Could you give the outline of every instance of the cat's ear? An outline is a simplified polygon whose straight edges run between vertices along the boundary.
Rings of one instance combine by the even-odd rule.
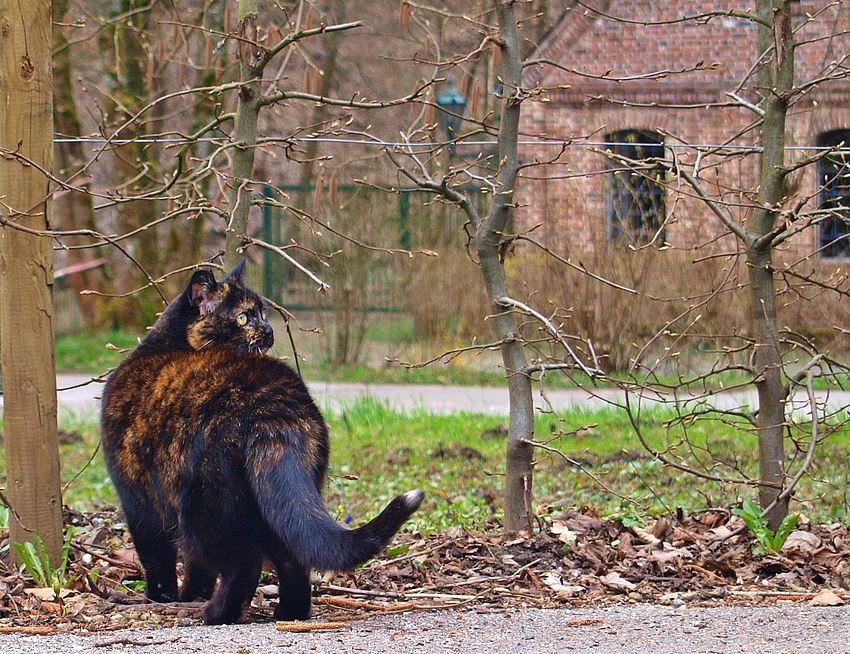
[[[245,265],[246,261],[244,256],[234,267],[222,281],[230,281],[238,284],[242,284]]]
[[[197,270],[193,275],[187,287],[186,292],[187,297],[192,305],[198,307],[201,313],[205,314],[215,309],[221,301],[218,292],[218,286],[210,270]]]

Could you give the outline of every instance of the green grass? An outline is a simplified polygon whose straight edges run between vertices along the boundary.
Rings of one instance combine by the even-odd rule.
[[[504,417],[485,415],[431,415],[422,410],[399,412],[373,400],[362,398],[337,415],[328,413],[332,445],[330,473],[325,499],[332,514],[357,526],[377,514],[393,496],[416,487],[425,490],[427,499],[408,527],[428,532],[456,526],[482,530],[496,526],[501,515],[501,492],[505,450]],[[570,412],[558,422],[551,416],[538,417],[535,438],[557,448],[582,466],[580,470],[559,456],[540,450],[534,476],[535,507],[541,516],[566,507],[590,506],[608,517],[622,517],[642,522],[655,515],[731,506],[743,499],[755,499],[752,488],[699,479],[664,466],[641,449],[626,418],[609,410],[597,412]],[[670,457],[716,475],[731,475],[736,469],[751,477],[755,475],[755,438],[734,426],[713,422],[699,423],[690,430],[688,443],[681,444],[682,433],[659,413],[647,419],[647,436],[654,447],[668,450]],[[61,417],[65,443],[60,446],[65,503],[78,510],[88,510],[117,502],[98,448],[98,427],[93,417]],[[829,435],[820,449],[812,474],[803,480],[795,494],[792,509],[819,523],[847,518],[850,435],[846,430]],[[793,450],[788,466],[795,466],[801,455]]]
[[[438,363],[422,368],[409,369],[397,363],[385,363],[380,366],[370,366],[359,364],[332,366],[324,362],[321,355],[310,349],[306,361],[300,361],[301,374],[308,380],[355,383],[468,385],[481,386],[507,386],[505,374],[497,368],[482,370],[460,365]],[[99,375],[116,366],[127,353],[137,345],[137,334],[124,331],[85,333],[61,336],[56,339],[56,366],[58,372]],[[274,352],[279,356],[289,350],[289,343],[281,343],[285,337],[278,330],[279,344]],[[385,326],[376,332],[383,338],[390,339],[390,333]],[[295,368],[295,364],[290,358],[289,363]]]
[[[430,415],[420,410],[402,413],[370,400],[359,400],[340,415],[328,414],[332,437],[331,475],[326,495],[327,504],[342,520],[350,515],[355,526],[378,512],[395,494],[417,487],[427,492],[426,504],[416,515],[412,526],[425,530],[441,530],[454,525],[483,528],[500,516],[505,437],[489,435],[507,419],[488,415]],[[650,515],[728,506],[756,495],[750,487],[697,478],[663,465],[641,447],[625,415],[609,410],[594,413],[570,412],[557,421],[552,416],[538,416],[535,437],[581,464],[579,469],[554,453],[538,450],[533,493],[540,513],[566,506],[592,506],[606,515],[644,520]],[[646,438],[673,460],[699,469],[707,475],[756,477],[757,444],[752,433],[735,424],[703,420],[685,430],[666,413],[643,413]],[[829,435],[818,450],[815,466],[796,491],[792,508],[819,522],[846,518],[850,501],[847,465],[850,439],[847,429]],[[61,445],[63,484],[68,484],[65,501],[83,511],[102,503],[115,504],[116,498],[97,449],[98,433],[96,418],[59,416],[64,430],[77,435],[78,442]],[[315,347],[301,370],[308,380],[379,383],[504,385],[504,376],[496,366],[484,371],[455,363],[410,370],[398,365],[331,367],[323,365]],[[103,347],[108,342],[119,348],[134,348],[137,335],[123,332],[63,337],[57,340],[57,366],[61,371],[99,374],[116,365],[123,354]],[[407,322],[379,323],[369,335],[376,342],[401,342],[412,338]],[[803,455],[789,439],[788,469],[793,475]],[[472,448],[481,458],[463,458],[461,447]],[[807,442],[795,436],[802,451]],[[278,343],[284,339],[278,329]]]
[[[370,400],[355,403],[342,416],[330,416],[333,449],[331,469],[333,476],[327,496],[329,507],[340,507],[338,513],[353,516],[355,524],[375,514],[393,495],[418,486],[427,492],[426,503],[414,519],[416,528],[441,530],[453,525],[484,528],[490,515],[500,516],[505,437],[492,437],[493,429],[506,424],[505,418],[477,415],[434,416],[421,412],[398,413]],[[537,417],[536,440],[545,441],[581,465],[580,470],[556,454],[539,450],[534,479],[534,493],[539,514],[565,507],[591,506],[607,516],[624,516],[644,521],[648,516],[729,506],[756,494],[753,488],[697,478],[666,466],[649,455],[639,444],[626,417],[609,410],[591,413],[571,412],[558,421],[550,416]],[[653,447],[667,452],[670,458],[715,476],[756,476],[756,437],[737,425],[705,420],[691,426],[686,434],[661,411],[644,416],[647,438]],[[804,512],[816,522],[828,522],[848,514],[848,472],[843,462],[850,453],[850,432],[846,429],[828,436],[811,474],[798,487],[791,510]],[[788,469],[794,471],[804,455],[789,443]],[[458,446],[471,448],[483,455],[481,460],[458,457]],[[357,475],[357,481],[347,481],[343,475]]]
[[[132,350],[137,344],[137,335],[124,331],[117,330],[108,332],[83,332],[71,335],[61,336],[56,339],[56,363],[57,371],[67,373],[100,374],[116,366],[126,354],[126,350]]]
[[[64,504],[79,510],[92,510],[104,505],[115,505],[119,502],[105,465],[100,447],[100,430],[97,416],[81,416],[73,414],[60,414],[60,470]],[[5,458],[2,462],[2,468],[5,473]]]

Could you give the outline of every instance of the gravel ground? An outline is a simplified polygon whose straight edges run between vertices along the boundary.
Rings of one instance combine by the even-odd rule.
[[[342,630],[296,634],[279,632],[273,623],[204,627],[192,626],[153,630],[116,632],[86,636],[63,634],[47,636],[0,634],[0,654],[72,654],[80,652],[135,652],[147,654],[180,654],[190,652],[233,654],[364,652],[377,654],[450,652],[460,654],[495,654],[499,652],[531,652],[538,654],[553,652],[610,652],[618,654],[676,653],[711,654],[751,653],[790,654],[840,654],[850,652],[850,606],[819,608],[788,605],[769,607],[677,607],[642,604],[598,609],[526,609],[486,613],[473,610],[421,612],[370,617]]]

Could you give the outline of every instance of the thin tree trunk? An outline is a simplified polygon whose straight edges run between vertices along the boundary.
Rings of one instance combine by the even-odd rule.
[[[253,176],[258,117],[261,106],[261,90],[260,81],[263,71],[261,51],[257,43],[257,29],[258,7],[257,0],[239,0],[238,55],[240,66],[240,85],[234,129],[234,139],[236,143],[231,162],[231,185],[228,211],[230,218],[226,233],[224,266],[229,270],[241,256],[238,250],[246,241],[251,204],[251,180]]]
[[[55,44],[56,48],[53,60],[55,107],[55,129],[61,135],[67,137],[78,137],[83,135],[72,85],[73,64],[67,38],[60,29],[56,33]],[[92,196],[82,191],[73,191],[64,194],[56,200],[55,211],[57,225],[66,230],[85,229],[96,230]],[[99,301],[96,295],[82,295],[81,291],[92,288],[105,292],[103,275],[97,268],[70,275],[70,280],[76,293],[76,299],[87,328],[94,329],[100,325],[98,307]],[[78,171],[86,161],[80,142],[57,143],[56,152],[56,171],[60,179],[67,179]],[[68,262],[72,264],[90,262],[98,256],[97,251],[81,249],[68,249],[67,254]],[[69,22],[66,16],[68,0],[54,0],[53,9],[58,19]],[[74,186],[79,186],[81,181],[78,177]],[[73,239],[68,239],[67,244],[74,243]]]
[[[501,249],[503,234],[515,205],[514,190],[519,167],[518,160],[518,130],[521,102],[516,96],[521,84],[521,62],[513,0],[496,0],[501,42],[504,95],[499,135],[499,160],[501,167],[490,213],[479,229],[476,236],[480,266],[493,313],[495,332],[503,341],[501,352],[509,383],[510,414],[506,462],[504,495],[506,531],[512,532],[531,529],[532,447],[527,443],[533,439],[534,423],[533,398],[530,378],[525,371],[528,364],[526,354],[520,339],[516,316],[504,305],[498,301],[509,295]]]
[[[114,124],[121,124],[147,104],[149,98],[154,95],[148,81],[149,58],[145,41],[150,32],[152,6],[145,0],[117,0],[114,6],[114,14],[130,14],[128,18],[115,23],[113,38],[102,40],[103,51],[115,59],[115,69],[111,73],[113,84],[108,101],[108,113]],[[138,195],[149,189],[158,165],[151,145],[137,141],[153,130],[152,119],[141,122],[132,121],[118,136],[122,140],[128,141],[113,148],[115,185],[122,188],[121,194],[127,196]],[[159,301],[147,302],[141,294],[106,301],[107,310],[118,324],[148,326],[155,318],[155,313],[162,308]],[[129,202],[119,202],[116,207],[119,231],[125,233],[139,229],[154,222],[159,216],[158,200],[142,199]],[[148,274],[155,278],[163,272],[160,254],[159,229],[152,228],[141,231],[135,239],[135,259]],[[115,291],[126,294],[147,284],[149,277],[135,265],[116,267]],[[141,174],[146,168],[150,173]]]
[[[754,363],[759,407],[757,424],[759,447],[760,505],[764,509],[777,499],[785,482],[784,426],[786,393],[783,385],[778,337],[772,246],[769,238],[763,238],[773,229],[784,194],[784,152],[788,94],[793,86],[794,72],[794,51],[791,27],[791,0],[758,0],[758,15],[773,26],[772,30],[764,26],[759,26],[759,52],[767,54],[757,76],[759,91],[765,97],[761,144],[764,148],[761,160],[758,206],[754,212],[747,245],[748,276],[756,336]],[[775,530],[788,512],[788,500],[774,506],[766,516],[769,526]]]
[[[319,155],[319,141],[314,139],[308,141],[305,146],[304,157],[296,199],[296,206],[304,212],[309,210],[312,199],[310,188],[313,182],[316,161]],[[342,32],[332,32],[326,35],[325,60],[321,71],[318,95],[324,97],[329,96],[332,89],[336,82],[339,48],[342,38]],[[329,108],[323,103],[314,104],[312,117],[310,124],[317,126],[331,118]],[[336,23],[343,23],[348,18],[344,0],[333,4],[333,18]],[[288,231],[287,236],[297,240],[299,233],[299,221],[294,221]]]
[[[0,353],[2,360],[7,491],[12,510],[9,520],[10,542],[30,541],[39,534],[52,561],[59,561],[62,543],[62,506],[59,471],[56,388],[52,301],[53,269],[52,239],[3,226],[0,235]],[[5,151],[0,160],[0,187],[4,196],[0,211],[3,219],[36,230],[50,230],[52,218],[51,184],[42,171],[51,171],[53,160],[51,0],[0,0],[0,92],[4,107],[0,114],[0,145]],[[12,152],[36,164],[30,166]]]

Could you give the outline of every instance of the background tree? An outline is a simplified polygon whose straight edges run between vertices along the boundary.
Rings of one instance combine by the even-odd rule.
[[[53,11],[59,25],[54,31],[53,67],[54,83],[54,115],[55,133],[60,138],[55,148],[57,175],[72,186],[84,186],[92,182],[84,170],[87,161],[82,142],[83,134],[78,104],[73,87],[74,66],[72,61],[71,34],[74,28],[67,0],[56,0],[53,4]],[[92,329],[102,327],[98,298],[81,292],[93,288],[103,288],[104,281],[101,270],[93,265],[99,259],[99,253],[94,249],[73,247],[86,244],[86,238],[70,238],[65,241],[67,248],[67,263],[84,269],[70,277],[80,305],[81,313],[87,328]],[[67,191],[57,194],[55,211],[59,228],[66,230],[95,230],[93,197],[90,193]]]
[[[627,382],[617,382],[624,390],[623,408],[628,410],[639,438],[655,457],[670,467],[695,474],[714,483],[756,485],[770,528],[777,529],[797,481],[811,466],[816,446],[844,420],[815,402],[811,376],[824,375],[830,384],[842,383],[836,373],[847,369],[801,334],[806,318],[797,313],[797,326],[779,311],[805,296],[842,302],[847,290],[842,276],[818,270],[815,231],[828,219],[837,219],[845,205],[814,207],[825,182],[822,178],[814,195],[800,187],[802,171],[835,154],[824,148],[814,154],[788,154],[787,139],[803,117],[817,111],[818,103],[846,79],[847,33],[842,27],[843,6],[827,3],[814,13],[795,12],[793,3],[765,1],[753,12],[743,7],[714,9],[708,1],[686,15],[681,5],[580,3],[590,22],[652,29],[654,35],[670,29],[700,30],[713,21],[725,20],[745,34],[753,33],[752,65],[741,78],[726,82],[726,102],[680,105],[634,100],[614,87],[638,84],[653,93],[671,76],[704,75],[705,66],[724,66],[699,60],[669,62],[669,67],[647,71],[616,57],[616,74],[605,60],[583,66],[578,56],[567,65],[536,54],[537,63],[563,70],[563,77],[533,92],[557,91],[556,83],[579,78],[594,80],[600,92],[592,97],[600,113],[612,106],[648,122],[664,110],[693,112],[692,125],[701,124],[696,112],[717,112],[730,122],[716,146],[690,141],[672,127],[654,132],[614,132],[604,138],[615,143],[593,149],[607,165],[594,169],[584,162],[577,172],[605,176],[605,193],[620,190],[624,220],[634,220],[635,232],[616,242],[595,243],[576,273],[589,283],[587,264],[621,284],[606,296],[601,289],[582,296],[546,297],[552,333],[577,334],[582,311],[614,294],[631,299],[618,305],[624,313],[644,304],[642,331],[618,336],[624,356],[608,359]],[[702,444],[691,429],[701,418],[724,422],[732,432],[749,427],[758,440],[758,481],[747,478],[739,463],[712,459],[710,445]],[[667,446],[655,447],[646,440],[642,408],[661,400],[675,405],[678,416],[670,421]],[[817,45],[825,52],[821,70],[809,68],[807,79],[795,80],[794,54]],[[755,410],[742,401],[734,407],[720,406],[713,397],[731,383],[738,388],[756,387]],[[654,260],[658,267],[622,283],[620,262],[634,262],[633,271]],[[524,240],[559,260],[566,275],[571,252],[560,255],[530,238]],[[705,222],[694,218],[705,209],[718,220],[713,229],[698,233]],[[794,395],[804,395],[808,419],[794,416]],[[603,301],[603,320],[617,322],[616,303]],[[556,172],[537,172],[555,178],[572,176],[560,160]],[[643,191],[658,190],[667,201],[660,206]],[[566,346],[551,364],[573,360]],[[653,146],[661,136],[684,149]],[[694,354],[701,358],[691,370],[685,359]],[[820,21],[816,39],[805,28]],[[738,316],[730,308],[740,303],[748,309]],[[545,282],[528,288],[547,295]],[[699,235],[687,240],[688,229]],[[547,320],[538,310],[537,323]],[[793,476],[788,468],[797,459]]]
[[[507,232],[518,200],[515,194],[517,177],[520,168],[518,150],[520,109],[524,95],[522,84],[522,59],[514,1],[497,1],[492,4],[495,24],[485,28],[481,49],[487,45],[497,51],[500,64],[497,75],[501,83],[496,157],[481,165],[490,201],[487,215],[481,215],[472,199],[460,188],[467,179],[483,180],[470,165],[458,164],[456,168],[451,158],[447,167],[432,176],[426,163],[408,149],[414,164],[409,166],[398,152],[386,150],[403,176],[424,192],[434,194],[460,207],[471,225],[470,250],[475,253],[489,301],[493,327],[501,353],[509,388],[510,412],[506,458],[504,495],[505,529],[509,532],[532,529],[532,445],[534,430],[534,410],[531,380],[528,370],[528,361],[508,288],[504,257],[511,243]],[[451,68],[455,61],[438,62],[438,68]],[[483,132],[491,129],[485,121]],[[432,163],[440,163],[436,156]],[[450,146],[449,153],[457,151]]]
[[[506,525],[510,530],[530,528],[533,423],[532,382],[559,369],[590,387],[603,366],[627,375],[606,380],[624,387],[622,406],[630,410],[641,437],[640,402],[648,395],[678,399],[698,391],[702,400],[716,390],[715,373],[746,369],[760,396],[758,411],[708,412],[714,418],[750,421],[767,452],[761,481],[735,479],[761,488],[764,507],[778,499],[773,525],[788,495],[787,454],[776,448],[790,429],[786,399],[798,376],[776,353],[784,347],[776,316],[776,275],[799,275],[776,249],[825,218],[796,195],[795,174],[817,158],[786,163],[781,123],[791,102],[815,83],[794,83],[791,64],[767,46],[790,35],[782,20],[789,3],[762,4],[758,14],[742,8],[672,16],[668,5],[637,3],[659,13],[638,19],[616,17],[617,3],[448,2],[441,5],[367,3],[355,10],[335,3],[221,2],[131,4],[83,28],[67,49],[90,47],[99,34],[103,57],[71,57],[71,92],[81,105],[79,133],[100,133],[101,140],[75,174],[92,176],[85,200],[95,199],[90,227],[56,235],[61,245],[86,243],[108,253],[110,273],[134,280],[114,290],[104,281],[100,293],[131,292],[151,315],[188,268],[204,260],[229,265],[245,252],[280,257],[292,271],[286,286],[331,287],[328,304],[353,331],[339,334],[336,362],[348,361],[376,293],[369,283],[378,267],[398,274],[397,289],[431,289],[431,302],[417,296],[407,304],[425,330],[445,317],[450,337],[499,347],[512,403],[507,462]],[[693,145],[702,167],[661,147],[636,160],[630,153],[651,144],[596,149],[597,160],[571,171],[568,158],[584,135],[546,133],[547,121],[524,123],[519,109],[569,85],[535,86],[531,71],[562,67],[534,49],[551,27],[579,14],[591,20],[655,28],[686,24],[696,29],[729,17],[761,26],[762,50],[753,42],[754,66],[720,109],[752,113],[752,121],[729,139],[734,151]],[[669,201],[659,229],[646,230],[630,245],[558,243],[554,221],[537,227],[526,220],[538,198],[533,183],[542,176],[563,182],[598,174],[625,191],[656,185]],[[701,73],[708,65],[696,59],[676,70],[639,71],[634,60],[615,74],[580,65],[568,73],[623,88]],[[675,220],[687,221],[696,197],[718,217],[718,225],[693,256],[672,238]],[[437,98],[450,79],[466,101],[449,143],[440,126]],[[710,275],[670,275],[668,271],[686,263],[706,271],[729,243],[735,263]],[[726,348],[715,360],[699,359],[712,373],[693,377],[678,364],[710,347]],[[440,257],[387,265],[396,254],[439,250]],[[260,211],[282,223],[282,239],[261,233]],[[97,15],[95,0],[75,0],[74,11]],[[578,197],[565,213],[591,223]],[[759,156],[761,178],[749,185],[750,161]],[[408,202],[414,189],[428,198],[421,206]],[[612,99],[594,97],[594,106],[621,106]],[[672,466],[677,458],[657,449],[653,454]],[[757,132],[769,147],[754,155]],[[684,426],[696,413],[689,409],[676,424]],[[475,307],[458,320],[458,305]],[[377,209],[376,191],[390,191]],[[538,138],[541,148],[519,143]],[[569,35],[581,45],[581,30]],[[496,339],[481,336],[491,326]]]

